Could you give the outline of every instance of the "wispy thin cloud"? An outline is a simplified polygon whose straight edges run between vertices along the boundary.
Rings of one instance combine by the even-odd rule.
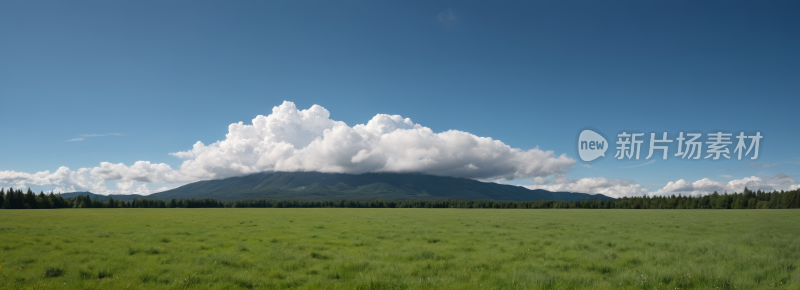
[[[605,170],[605,169],[592,166],[588,164],[580,164],[576,165],[579,167],[583,167],[599,170]]]
[[[745,166],[756,167],[771,167],[779,164],[775,163],[777,164],[771,164],[753,163],[746,163]]]
[[[453,23],[457,20],[455,12],[450,8],[438,14],[437,18],[440,22],[445,24],[448,25]]]
[[[84,138],[95,137],[114,136],[123,136],[123,134],[115,133],[109,133],[107,134],[81,134],[80,137],[64,141],[65,142],[83,141],[86,139]]]
[[[657,160],[652,160],[652,161],[642,164],[632,166],[624,167],[619,167],[620,169],[631,168],[636,167],[643,166],[654,163]]]
[[[124,134],[114,133],[109,133],[107,134],[82,134],[79,136],[84,137],[94,137],[111,136],[121,136]]]
[[[730,175],[719,175],[720,177],[727,178],[732,178],[732,176]]]

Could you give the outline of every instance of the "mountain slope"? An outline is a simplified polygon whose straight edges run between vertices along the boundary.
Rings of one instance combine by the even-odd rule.
[[[368,173],[359,175],[312,172],[276,172],[274,173],[261,173],[218,180],[200,181],[148,196],[153,199],[214,198],[223,201],[266,198],[277,199],[329,200],[340,199],[349,199],[368,200],[377,199],[406,200],[417,199],[421,200],[446,199],[472,200],[515,201],[551,200],[613,200],[608,196],[565,192],[551,192],[544,190],[531,190],[517,186],[481,182],[469,179],[405,173]]]

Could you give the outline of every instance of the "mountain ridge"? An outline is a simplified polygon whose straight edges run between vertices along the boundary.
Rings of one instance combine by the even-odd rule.
[[[231,201],[251,199],[337,200],[341,199],[364,200],[446,200],[534,201],[539,200],[562,200],[566,201],[597,200],[612,200],[615,199],[601,194],[595,195],[571,192],[552,192],[540,189],[531,190],[520,186],[483,182],[470,179],[429,175],[417,173],[374,173],[354,174],[306,172],[264,172],[247,175],[214,180],[199,181],[147,196],[133,197],[165,200],[193,198],[211,198],[223,201]],[[111,195],[115,199],[128,200],[129,196]]]
[[[375,173],[353,174],[306,172],[265,172],[216,180],[199,181],[148,196],[155,199],[214,198],[223,201],[266,198],[273,199],[295,199],[318,200],[346,199],[369,200],[379,199],[396,200],[430,200],[445,199],[511,201],[555,200],[614,200],[602,194],[594,195],[570,192],[552,192],[544,190],[533,190],[518,186],[483,182],[470,179],[428,175],[416,173]]]

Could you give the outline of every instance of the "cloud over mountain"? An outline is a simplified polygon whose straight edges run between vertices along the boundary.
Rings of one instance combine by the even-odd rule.
[[[91,190],[96,193],[145,193],[147,183],[184,183],[207,179],[215,179],[266,171],[313,171],[333,173],[398,172],[417,172],[435,175],[490,180],[509,180],[542,177],[569,172],[576,161],[563,154],[557,155],[552,151],[544,151],[537,148],[526,150],[511,147],[498,140],[476,136],[467,132],[452,130],[437,133],[398,115],[378,114],[366,123],[350,127],[343,122],[330,119],[330,112],[317,104],[306,110],[298,110],[292,102],[286,102],[272,109],[272,114],[266,116],[260,115],[253,119],[250,125],[239,122],[230,125],[225,139],[208,145],[198,142],[189,150],[170,154],[185,160],[177,171],[166,164],[153,164],[147,161],[139,161],[130,166],[105,162],[94,168],[82,168],[74,171],[64,166],[52,173],[45,171],[32,174],[12,171],[0,171],[0,186],[54,186],[63,190]],[[107,189],[104,181],[117,181],[116,190]]]
[[[609,179],[602,177],[592,177],[576,179],[566,179],[563,175],[559,175],[551,181],[544,178],[534,178],[534,185],[524,187],[531,189],[542,189],[550,191],[571,192],[575,192],[597,194],[603,194],[610,197],[619,198],[625,196],[640,196],[648,194],[648,189],[633,181],[618,179]]]
[[[563,155],[557,156],[551,151],[543,151],[538,149],[524,150],[512,148],[498,140],[455,130],[437,133],[398,115],[377,115],[368,122],[350,127],[343,122],[331,120],[328,111],[316,104],[307,110],[297,110],[292,102],[284,102],[281,106],[275,107],[271,116],[257,116],[249,126],[242,123],[231,124],[225,140],[206,145],[199,142],[190,150],[171,154],[186,160],[181,167],[181,172],[197,178],[214,178],[265,171],[311,171],[345,173],[384,172],[418,172],[436,175],[482,179],[500,179],[507,180],[536,177],[568,172],[576,161]]]

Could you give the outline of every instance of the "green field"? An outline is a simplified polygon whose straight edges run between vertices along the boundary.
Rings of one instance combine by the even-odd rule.
[[[0,210],[0,288],[141,289],[221,288],[226,289],[268,288],[343,289],[664,289],[765,288],[800,289],[800,210],[528,210],[452,209],[222,209],[106,209]]]

